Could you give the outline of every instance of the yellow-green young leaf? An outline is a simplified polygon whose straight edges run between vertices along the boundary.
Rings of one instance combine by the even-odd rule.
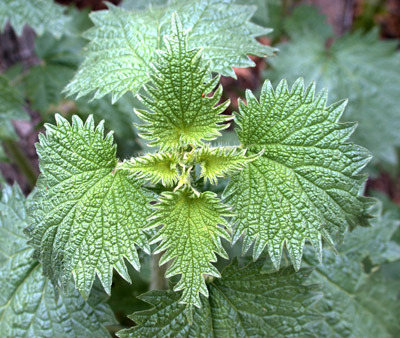
[[[205,146],[195,152],[195,161],[201,165],[201,176],[205,179],[209,179],[212,184],[216,184],[218,178],[225,177],[234,173],[244,168],[249,160],[253,159],[245,156],[247,150],[239,150],[236,148],[230,148],[218,147],[212,148]]]
[[[0,3],[0,31],[1,33],[4,29],[8,21],[19,36],[20,36],[25,25],[30,25],[36,33],[40,35],[47,31],[59,38],[63,33],[69,18],[63,14],[64,8],[56,3],[52,0],[2,0]]]
[[[208,291],[204,279],[205,274],[217,277],[221,277],[218,271],[210,262],[216,262],[216,253],[227,259],[227,255],[221,244],[221,236],[230,242],[230,237],[224,227],[228,227],[228,222],[222,217],[231,215],[230,209],[220,201],[213,192],[204,192],[197,196],[192,191],[180,190],[176,192],[164,192],[159,199],[159,203],[155,205],[156,211],[153,216],[151,227],[162,226],[150,243],[162,243],[157,247],[156,254],[165,251],[160,261],[161,265],[173,259],[173,261],[166,274],[166,278],[180,274],[181,278],[174,288],[175,291],[184,290],[180,302],[190,305],[200,306],[199,292],[208,297]]]
[[[189,42],[189,48],[203,48],[204,59],[210,63],[210,70],[228,76],[236,77],[232,67],[252,67],[255,63],[246,55],[256,55],[261,56],[272,55],[274,48],[257,43],[256,37],[268,34],[271,30],[251,23],[250,19],[255,10],[255,6],[238,5],[232,0],[173,0],[163,7],[152,7],[143,11],[128,11],[109,5],[109,10],[93,12],[91,18],[95,26],[86,33],[85,37],[90,40],[86,58],[72,81],[66,88],[67,93],[82,96],[95,91],[94,98],[100,98],[108,93],[113,93],[113,103],[128,91],[137,92],[146,83],[150,80],[151,63],[157,60],[156,50],[164,48],[163,37],[171,33],[170,22],[171,14],[175,12],[180,16],[184,29],[190,31]]]
[[[27,212],[29,205],[18,186],[5,186],[0,193],[1,198],[0,203],[0,336],[6,338],[33,337],[54,338],[52,337],[69,338],[88,337],[99,338],[110,337],[105,325],[114,325],[116,321],[112,312],[106,302],[105,292],[95,288],[86,303],[71,282],[68,286],[68,294],[61,293],[57,296],[51,281],[42,275],[42,268],[38,261],[32,258],[33,249],[27,244],[27,240],[22,231],[29,223]]]
[[[211,140],[220,135],[219,131],[229,126],[223,123],[231,118],[220,114],[229,106],[229,101],[217,106],[222,94],[221,85],[211,97],[207,96],[215,88],[219,81],[219,76],[209,81],[210,67],[203,64],[199,50],[188,50],[187,37],[177,16],[173,15],[171,22],[173,35],[165,37],[166,51],[160,53],[160,59],[153,72],[151,85],[145,88],[150,98],[142,95],[141,99],[151,111],[141,110],[136,113],[147,123],[139,126],[141,130],[141,136],[152,141],[150,145],[159,146],[163,149],[178,149],[188,144],[201,145],[203,140]]]
[[[358,224],[366,224],[371,200],[360,196],[366,178],[358,174],[371,158],[365,149],[354,144],[346,142],[356,127],[354,123],[337,123],[346,105],[345,100],[326,107],[327,95],[326,90],[314,97],[314,83],[304,91],[303,79],[298,79],[289,92],[286,81],[282,81],[275,91],[269,81],[264,82],[259,102],[248,90],[246,94],[247,106],[241,101],[239,107],[240,113],[237,117],[239,138],[249,154],[265,150],[264,154],[256,160],[249,163],[247,168],[232,178],[224,193],[237,215],[235,219],[234,242],[244,233],[244,251],[254,242],[254,257],[258,257],[266,245],[275,267],[279,268],[283,246],[287,246],[294,267],[299,270],[305,239],[311,240],[319,258],[321,254],[321,236],[331,242],[330,235],[342,235],[348,226],[352,227]]]
[[[47,130],[46,135],[40,135],[40,141],[37,145],[41,174],[38,184],[38,191],[32,211],[33,220],[28,232],[32,246],[36,249],[36,255],[43,264],[44,272],[57,284],[66,284],[73,274],[77,287],[84,297],[88,296],[96,274],[109,294],[111,289],[113,267],[127,280],[130,280],[124,261],[126,258],[137,270],[140,266],[136,246],[149,252],[149,245],[144,228],[147,224],[147,218],[151,213],[150,203],[154,198],[153,194],[142,188],[143,180],[121,170],[117,170],[116,148],[111,132],[104,137],[104,129],[102,121],[96,128],[91,115],[84,124],[78,117],[74,116],[72,124],[60,116],[56,115],[57,126],[46,125]]]
[[[161,182],[165,187],[170,187],[177,183],[179,176],[177,165],[179,161],[177,155],[174,153],[156,153],[137,157],[125,161],[118,165],[118,168],[136,174],[137,177],[149,179],[154,184]]]
[[[137,312],[130,316],[138,325],[129,329],[120,331],[116,334],[122,338],[147,337],[162,338],[167,337],[208,338],[277,337],[281,338],[294,337],[310,337],[314,336],[310,328],[320,317],[314,310],[315,303],[320,297],[319,287],[306,282],[311,271],[306,269],[296,272],[291,268],[282,269],[278,272],[263,273],[261,269],[265,260],[259,260],[241,268],[236,260],[221,272],[222,277],[206,284],[209,294],[209,298],[201,297],[201,308],[195,308],[193,312],[193,323],[189,324],[185,317],[185,306],[179,303],[179,294],[169,291],[152,291],[140,296],[142,300],[154,306],[149,310]]]

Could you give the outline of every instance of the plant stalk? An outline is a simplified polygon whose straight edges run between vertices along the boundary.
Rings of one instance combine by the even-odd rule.
[[[24,152],[16,141],[12,140],[5,140],[3,142],[7,152],[23,174],[26,178],[30,188],[34,188],[37,178],[37,174],[34,168]]]
[[[165,273],[168,268],[169,264],[167,263],[161,266],[159,266],[159,262],[163,252],[158,254],[153,254],[151,258],[151,267],[152,277],[150,285],[150,290],[164,290],[168,289],[168,283],[166,278],[165,277]]]

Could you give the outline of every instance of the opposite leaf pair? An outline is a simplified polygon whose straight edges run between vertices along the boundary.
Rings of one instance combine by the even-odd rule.
[[[221,237],[231,241],[227,231],[232,227],[234,243],[244,233],[244,251],[254,242],[254,258],[258,257],[267,244],[275,268],[279,268],[282,251],[285,244],[295,267],[299,269],[305,240],[311,240],[320,258],[322,236],[332,244],[331,235],[342,235],[347,227],[363,223],[370,202],[359,195],[366,177],[357,175],[370,159],[366,150],[346,141],[354,130],[354,124],[337,124],[345,106],[344,101],[326,108],[327,95],[324,91],[316,97],[314,84],[305,90],[302,79],[295,82],[290,92],[284,80],[275,91],[268,81],[264,84],[259,103],[249,91],[246,104],[240,103],[240,113],[237,117],[239,138],[242,144],[239,149],[213,148],[204,142],[214,139],[230,117],[221,115],[226,105],[215,106],[221,95],[221,86],[212,96],[208,95],[217,84],[217,80],[208,81],[210,69],[199,56],[199,52],[190,50],[187,45],[187,38],[178,19],[172,16],[172,36],[165,39],[166,50],[160,54],[160,60],[152,75],[152,85],[147,87],[148,96],[142,99],[151,111],[140,111],[139,115],[148,123],[140,126],[145,137],[153,140],[152,145],[159,146],[162,152],[118,163],[111,133],[104,136],[102,123],[96,129],[92,117],[84,123],[75,117],[72,124],[57,115],[57,126],[47,125],[47,137],[41,135],[38,150],[42,174],[38,183],[39,191],[36,201],[35,222],[27,231],[45,272],[57,284],[67,284],[73,274],[78,289],[87,297],[97,273],[106,291],[110,293],[113,267],[129,281],[124,258],[139,270],[139,263],[136,246],[150,254],[150,243],[162,242],[156,252],[166,251],[161,262],[174,260],[166,276],[182,275],[174,290],[184,290],[180,302],[200,306],[199,293],[208,294],[204,274],[219,277],[219,271],[209,263],[216,260],[215,253],[227,257],[220,243]],[[233,175],[224,195],[227,199],[223,202],[213,193],[196,189],[196,183],[205,178],[215,183],[219,176]],[[154,208],[149,203],[157,200],[157,195],[145,185],[158,182],[165,186]],[[161,227],[150,242],[148,228]],[[196,172],[196,166],[200,167],[200,176]],[[230,223],[225,219],[233,217]]]

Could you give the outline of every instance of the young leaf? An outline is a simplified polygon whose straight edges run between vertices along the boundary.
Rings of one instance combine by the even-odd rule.
[[[64,286],[73,274],[77,288],[87,299],[96,274],[109,294],[112,281],[112,269],[115,268],[126,280],[130,281],[124,261],[125,258],[138,270],[139,262],[136,245],[149,253],[149,246],[144,228],[147,224],[146,220],[151,212],[150,201],[154,198],[153,194],[141,188],[143,181],[122,170],[116,170],[117,160],[115,156],[116,150],[111,132],[104,137],[103,122],[95,128],[92,116],[88,118],[85,124],[75,116],[71,126],[62,116],[56,115],[57,126],[46,125],[47,131],[46,136],[40,135],[40,141],[37,145],[41,174],[38,184],[38,194],[32,214],[33,220],[28,232],[39,259],[43,264],[45,273],[57,284],[61,281]]]
[[[347,102],[338,102],[326,108],[327,94],[325,90],[314,98],[314,83],[304,91],[303,79],[299,79],[294,84],[290,93],[284,80],[274,91],[269,81],[264,82],[259,103],[249,90],[246,94],[247,106],[241,101],[239,107],[240,113],[237,117],[239,139],[251,155],[264,149],[264,154],[256,160],[248,164],[247,168],[232,178],[224,193],[228,197],[227,201],[234,206],[236,227],[233,238],[235,242],[244,233],[244,252],[254,243],[253,257],[258,258],[266,244],[275,267],[279,268],[283,246],[287,246],[294,268],[299,269],[301,261],[303,246],[306,239],[311,241],[319,258],[321,254],[321,235],[331,241],[329,234],[342,234],[349,225],[365,224],[369,200],[359,195],[363,188],[365,177],[356,175],[370,160],[368,152],[362,148],[346,141],[356,127],[354,123],[338,123]]]
[[[212,148],[205,146],[195,152],[195,156],[196,162],[200,163],[201,167],[201,176],[205,179],[209,179],[212,184],[217,184],[218,177],[226,177],[227,175],[231,175],[245,167],[249,160],[253,160],[245,156],[247,150],[239,150],[236,148],[228,148],[218,147]]]
[[[396,52],[397,42],[381,41],[376,30],[364,35],[360,32],[350,33],[334,41],[332,45],[327,48],[325,36],[320,36],[321,29],[316,29],[313,22],[313,29],[298,36],[294,36],[292,41],[279,47],[281,51],[280,57],[270,61],[273,67],[273,71],[266,72],[265,76],[276,82],[283,78],[293,81],[300,76],[305,76],[307,81],[317,80],[320,86],[329,88],[329,92],[332,99],[349,98],[349,104],[344,117],[347,121],[356,121],[360,124],[352,137],[354,141],[368,148],[374,156],[374,160],[392,163],[396,163],[397,159],[395,147],[400,145],[400,107],[397,100],[400,95],[400,87],[395,84],[400,82],[400,53]]]
[[[332,251],[324,250],[324,257],[323,264],[317,267],[311,277],[312,281],[322,284],[324,296],[317,305],[317,309],[320,313],[325,315],[325,320],[316,327],[315,334],[319,337],[395,337],[400,333],[400,327],[398,319],[400,315],[400,304],[398,300],[400,289],[399,280],[391,280],[384,275],[382,262],[400,260],[400,246],[390,240],[391,235],[398,229],[400,222],[387,214],[372,221],[372,228],[358,228],[346,237],[345,242],[337,248],[341,255],[335,255]],[[306,252],[305,260],[312,265],[317,265],[314,257]],[[372,269],[367,263],[370,258]]]
[[[139,326],[117,332],[117,335],[122,338],[145,337],[164,337],[168,335],[176,337],[233,337],[300,337],[311,336],[310,324],[319,319],[318,315],[311,309],[311,305],[320,297],[319,293],[315,285],[304,285],[310,271],[305,270],[295,273],[293,269],[288,268],[272,273],[261,273],[262,260],[242,268],[235,262],[222,271],[222,278],[213,281],[207,285],[209,298],[201,297],[202,307],[194,309],[193,322],[190,326],[185,317],[185,306],[179,303],[179,294],[168,291],[152,291],[139,297],[155,307],[149,310],[135,313],[131,317]]]
[[[153,141],[148,145],[159,146],[163,149],[178,149],[189,144],[196,146],[201,145],[203,140],[211,140],[220,135],[219,130],[224,129],[230,125],[222,123],[231,118],[220,114],[229,106],[229,101],[217,106],[222,94],[222,86],[218,88],[211,98],[207,96],[216,86],[220,80],[218,76],[208,82],[210,71],[209,66],[202,65],[202,61],[198,50],[187,50],[187,36],[184,32],[179,20],[174,14],[171,23],[173,28],[172,35],[165,38],[167,51],[160,53],[160,60],[153,73],[152,80],[153,84],[145,89],[151,98],[141,97],[144,103],[152,112],[140,110],[136,113],[147,123],[139,126],[142,132],[140,136]]]
[[[165,186],[170,187],[177,183],[179,176],[177,165],[178,165],[178,159],[175,153],[157,153],[155,154],[149,154],[142,156],[133,158],[129,161],[125,161],[119,165],[119,168],[137,174],[137,177],[149,179],[154,184],[161,182]]]
[[[274,50],[270,47],[261,45],[256,41],[255,37],[267,34],[272,30],[255,25],[249,22],[255,8],[251,6],[245,6],[233,4],[233,0],[192,0],[188,1],[173,1],[165,7],[150,8],[144,11],[129,12],[111,5],[107,11],[93,12],[91,16],[95,26],[86,33],[85,37],[90,40],[87,56],[73,80],[65,89],[69,95],[75,94],[79,97],[96,91],[94,98],[100,98],[108,93],[113,93],[113,103],[129,90],[135,93],[150,80],[151,64],[157,60],[156,50],[163,48],[163,36],[171,34],[170,21],[172,12],[177,12],[182,21],[184,29],[190,30],[189,43],[189,48],[202,48],[205,61],[210,61],[210,70],[225,75],[235,77],[232,67],[245,67],[254,66],[253,62],[248,58],[248,54],[261,56],[271,55]]]
[[[36,260],[32,259],[32,250],[26,243],[26,239],[23,235],[23,229],[28,225],[26,201],[18,186],[11,187],[5,186],[0,203],[0,333],[1,337],[42,337],[46,338],[59,337],[110,337],[104,325],[112,325],[116,322],[113,313],[105,302],[104,294],[96,289],[86,303],[72,285],[68,287],[69,295],[60,294],[56,297],[53,286],[49,280],[42,275],[41,266]]]
[[[23,100],[22,96],[18,91],[18,90],[11,86],[7,78],[0,76],[0,139],[13,139],[17,138],[14,128],[10,120],[24,120],[29,118],[29,116],[26,112],[23,107]]]
[[[221,244],[220,237],[230,241],[230,237],[226,230],[218,225],[229,227],[223,216],[231,216],[229,209],[211,192],[204,192],[197,196],[187,190],[179,190],[175,192],[164,192],[159,199],[159,203],[155,205],[156,211],[153,216],[151,228],[162,224],[162,227],[152,239],[152,243],[161,242],[155,253],[165,252],[160,261],[161,265],[173,259],[173,263],[167,271],[166,278],[181,274],[181,279],[174,288],[175,291],[184,290],[180,302],[190,305],[200,306],[199,292],[208,297],[208,291],[204,279],[204,274],[216,277],[221,277],[218,271],[210,262],[216,262],[216,253],[227,259],[227,255]]]
[[[60,37],[64,31],[65,26],[69,20],[69,18],[63,14],[64,8],[50,0],[32,0],[28,1],[22,0],[2,0],[0,3],[0,32],[3,32],[8,20],[18,35],[21,35],[23,29],[26,24],[32,27],[35,32],[39,35],[41,35],[46,31],[51,33],[56,37]]]

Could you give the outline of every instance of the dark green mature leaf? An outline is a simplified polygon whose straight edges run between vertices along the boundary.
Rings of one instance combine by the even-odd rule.
[[[384,275],[381,264],[387,261],[400,261],[400,246],[389,239],[398,228],[400,222],[387,213],[382,217],[374,220],[371,228],[358,228],[346,237],[345,242],[337,248],[341,255],[335,255],[332,251],[324,250],[324,257],[323,264],[317,267],[311,277],[314,282],[322,284],[324,296],[315,308],[327,318],[316,326],[315,332],[318,337],[361,337],[365,338],[386,337],[396,337],[400,332],[400,327],[398,319],[400,315],[400,280],[393,280]],[[306,254],[306,261],[312,265],[317,264],[312,254]],[[372,269],[368,264],[367,258],[372,265]]]
[[[138,12],[129,12],[110,5],[109,10],[97,12],[90,14],[95,26],[84,35],[90,40],[87,56],[73,80],[66,88],[68,94],[75,94],[79,97],[95,91],[94,98],[100,98],[108,93],[113,92],[113,102],[117,100],[127,91],[137,92],[148,81],[152,63],[157,60],[156,50],[163,48],[163,36],[171,34],[170,21],[172,12],[177,12],[183,24],[184,29],[189,30],[189,48],[202,48],[205,60],[210,62],[211,71],[217,72],[229,76],[235,77],[232,67],[245,67],[254,66],[253,62],[248,58],[248,54],[261,56],[271,55],[274,50],[257,42],[255,37],[267,34],[270,30],[248,22],[255,9],[251,6],[235,5],[232,0],[191,0],[189,1],[173,1],[166,7],[157,7]]]
[[[316,285],[304,285],[310,271],[304,270],[296,273],[290,268],[285,268],[278,272],[268,273],[260,273],[263,261],[262,260],[242,268],[235,262],[222,271],[222,278],[214,280],[207,285],[209,298],[201,297],[202,307],[194,309],[192,326],[188,324],[185,317],[185,306],[178,303],[179,294],[168,291],[153,291],[139,297],[155,307],[150,310],[136,313],[130,317],[140,325],[129,329],[121,331],[117,335],[122,338],[141,337],[224,337],[303,337],[312,335],[309,329],[310,324],[319,317],[310,307],[319,297]]]
[[[360,124],[352,137],[356,142],[368,148],[374,156],[375,161],[381,161],[395,163],[397,156],[394,148],[400,145],[400,110],[398,100],[400,89],[396,84],[400,82],[400,54],[396,50],[398,42],[380,41],[376,30],[364,35],[360,32],[350,33],[338,39],[331,44],[326,44],[326,38],[330,36],[321,27],[325,24],[321,22],[316,30],[315,23],[307,30],[303,30],[301,35],[292,33],[292,41],[279,46],[281,52],[279,58],[271,59],[273,70],[265,73],[266,77],[277,83],[282,77],[292,82],[300,76],[305,77],[306,82],[316,80],[321,87],[328,87],[331,99],[336,100],[343,98],[349,98],[349,104],[344,118],[349,121],[356,121]]]
[[[283,25],[286,33],[294,40],[299,38],[303,39],[303,35],[307,35],[311,32],[315,32],[317,39],[317,35],[321,40],[321,41],[332,36],[333,35],[333,31],[331,26],[327,24],[327,18],[320,12],[318,8],[314,6],[300,5],[293,10],[290,16],[283,20]]]
[[[0,31],[1,33],[4,29],[8,21],[19,36],[21,35],[23,29],[26,24],[32,27],[37,34],[40,35],[46,31],[57,37],[61,36],[65,28],[69,18],[63,14],[64,8],[56,3],[52,0],[31,0],[27,1],[23,0],[2,0],[0,3]]]
[[[153,194],[141,188],[143,181],[121,170],[116,170],[116,150],[111,132],[105,136],[102,122],[95,128],[92,116],[88,118],[85,124],[75,116],[71,125],[60,116],[56,115],[57,126],[46,125],[47,133],[39,136],[40,142],[37,146],[41,171],[38,187],[38,194],[32,214],[34,218],[28,232],[39,259],[43,264],[45,274],[51,277],[55,283],[65,285],[73,275],[78,289],[87,298],[97,273],[105,289],[109,294],[112,281],[112,271],[114,267],[126,280],[131,281],[125,267],[124,257],[138,270],[139,262],[136,245],[149,253],[149,245],[144,228],[147,224],[146,218],[151,214],[150,201],[154,198]]]
[[[86,303],[72,285],[68,287],[69,295],[60,294],[57,298],[53,286],[48,279],[41,274],[41,266],[36,260],[32,259],[33,250],[26,244],[26,239],[23,235],[23,230],[28,224],[26,200],[18,186],[10,187],[5,185],[0,203],[0,337],[46,337],[50,338],[57,337],[108,337],[109,335],[104,325],[110,325],[115,323],[114,317],[109,307],[105,303],[104,293],[95,289]]]
[[[72,36],[64,36],[58,40],[52,37],[48,33],[35,40],[35,47],[37,55],[41,60],[41,64],[31,67],[25,79],[25,87],[27,95],[32,104],[32,107],[43,114],[47,111],[50,105],[58,105],[63,97],[62,90],[66,86],[73,76],[80,62],[80,51],[84,44],[84,40],[78,37]]]
[[[259,25],[264,26],[273,27],[273,31],[269,34],[272,38],[276,38],[280,36],[282,29],[283,17],[284,13],[284,9],[282,5],[282,0],[236,0],[236,3],[241,4],[249,5],[253,5],[257,8],[251,21]]]
[[[365,177],[357,175],[370,159],[368,152],[363,148],[346,141],[355,128],[355,123],[337,123],[346,106],[345,100],[326,107],[327,92],[323,91],[316,97],[314,83],[305,90],[303,80],[299,79],[294,84],[290,92],[284,80],[274,91],[269,80],[264,83],[259,102],[249,90],[246,94],[247,105],[240,101],[239,107],[240,113],[237,117],[239,139],[250,155],[264,150],[264,154],[254,161],[249,163],[248,167],[232,178],[224,193],[228,202],[234,206],[235,218],[234,242],[244,233],[244,252],[254,243],[253,257],[258,258],[266,245],[275,267],[279,268],[283,246],[287,246],[294,267],[299,270],[305,239],[310,240],[320,258],[322,249],[321,236],[331,242],[330,234],[343,234],[347,227],[366,223],[369,200],[359,195],[363,188]]]
[[[220,135],[219,130],[226,129],[230,124],[222,124],[232,118],[221,114],[229,106],[229,101],[217,106],[221,98],[223,86],[219,86],[211,98],[207,96],[215,88],[219,81],[219,76],[209,81],[210,67],[202,65],[200,50],[187,50],[187,37],[178,18],[174,14],[171,21],[173,35],[165,37],[166,52],[160,53],[160,59],[155,68],[151,79],[153,84],[145,89],[151,98],[142,95],[141,99],[150,111],[142,110],[137,111],[138,116],[148,123],[140,125],[141,136],[152,141],[149,145],[158,146],[162,149],[168,149],[176,150],[188,145],[198,146],[203,144],[203,140],[212,140]]]
[[[229,225],[224,218],[232,215],[229,208],[212,192],[203,192],[197,196],[192,191],[184,190],[179,190],[175,192],[163,192],[159,199],[159,203],[154,206],[156,210],[152,218],[151,227],[163,226],[153,238],[151,243],[160,243],[154,254],[165,252],[160,260],[160,266],[173,259],[173,261],[166,273],[166,277],[171,277],[180,274],[181,278],[174,290],[183,292],[180,302],[186,304],[190,307],[194,305],[198,307],[201,306],[199,292],[208,297],[208,291],[204,279],[205,274],[216,277],[221,277],[218,271],[210,262],[216,262],[216,253],[223,257],[228,258],[226,253],[221,244],[221,238],[230,241],[230,237],[225,228]]]
[[[16,88],[14,88],[4,76],[0,76],[0,139],[13,139],[17,138],[14,128],[10,120],[24,120],[29,118],[29,116],[26,112],[23,107],[23,100],[22,96]]]

